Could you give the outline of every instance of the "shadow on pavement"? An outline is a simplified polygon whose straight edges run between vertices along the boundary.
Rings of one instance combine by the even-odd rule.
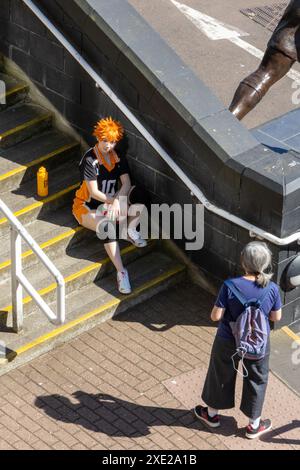
[[[300,445],[300,437],[298,439],[284,438],[284,433],[294,430],[299,429],[299,433],[298,435],[300,436],[300,420],[293,420],[292,422],[281,427],[277,428],[273,430],[269,433],[264,436],[263,436],[261,440],[268,443],[285,444],[296,445]]]
[[[100,432],[112,437],[126,437],[135,438],[149,435],[151,431],[151,427],[161,426],[178,427],[184,427],[188,429],[199,430],[211,433],[211,430],[207,428],[199,421],[195,417],[191,410],[158,407],[154,406],[143,406],[130,402],[105,394],[89,394],[78,390],[71,395],[79,401],[76,404],[72,403],[69,398],[56,394],[37,397],[35,404],[38,408],[43,410],[49,416],[55,420],[78,425],[95,432]],[[221,436],[243,435],[244,429],[238,429],[236,421],[233,417],[222,416],[222,425],[219,429],[214,430],[214,434]]]

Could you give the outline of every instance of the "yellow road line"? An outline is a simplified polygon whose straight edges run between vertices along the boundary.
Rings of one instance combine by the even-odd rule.
[[[43,249],[50,247],[55,244],[61,241],[70,237],[83,230],[83,226],[79,226],[59,235],[45,242],[40,245],[40,248]],[[0,271],[10,266],[11,264],[11,259],[0,264]],[[28,250],[22,254],[22,259],[24,259],[34,254],[32,250]]]
[[[109,256],[98,262],[84,268],[75,273],[72,274],[64,278],[66,284],[67,284],[79,278],[85,274],[87,274],[104,266],[110,262]],[[57,283],[53,283],[48,286],[38,291],[38,294],[42,296],[54,291],[57,287]],[[131,245],[120,251],[122,256],[133,251],[137,249],[135,246]],[[10,313],[12,310],[12,305],[10,305],[1,310],[0,315],[6,313]],[[28,296],[23,299],[23,305],[29,304],[32,300],[32,296]]]
[[[7,137],[14,134],[14,133],[19,132],[22,130],[39,123],[52,117],[52,115],[50,114],[48,114],[44,116],[39,116],[39,117],[26,122],[25,123],[18,126],[5,132],[2,134],[0,134],[0,140],[2,140]]]
[[[25,171],[29,168],[44,162],[49,159],[64,152],[73,148],[77,148],[75,147],[79,145],[78,143],[72,143],[74,144],[69,144],[62,147],[44,156],[38,158],[32,161],[25,165],[22,165],[4,174],[0,175],[0,181],[2,181],[16,175]]]
[[[289,327],[286,326],[281,328],[281,330],[284,332],[291,338],[299,344],[300,344],[300,337],[292,331]]]
[[[39,201],[20,210],[14,213],[15,216],[18,217],[32,211],[32,210],[36,209],[61,197],[69,192],[70,192],[78,187],[80,183],[77,183],[63,190],[48,197],[41,201]],[[2,218],[4,219],[0,219],[0,225],[1,225],[7,222],[7,218]]]
[[[116,297],[105,304],[82,316],[58,328],[15,350],[12,354],[13,358],[20,355],[35,347],[48,341],[90,319],[99,315],[109,309],[109,308],[116,307],[120,304],[126,300],[130,300],[146,290],[147,290],[164,281],[178,273],[182,272],[185,268],[185,266],[179,265],[172,269],[167,272],[148,282],[138,288],[131,294],[124,297]],[[9,353],[8,358],[9,360]]]

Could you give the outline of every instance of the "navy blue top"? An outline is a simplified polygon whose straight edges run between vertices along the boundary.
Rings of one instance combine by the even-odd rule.
[[[226,309],[223,317],[219,324],[217,335],[218,336],[228,339],[234,339],[229,322],[235,321],[243,311],[244,307],[231,291],[224,283],[221,288],[215,304],[215,306]],[[231,280],[239,290],[240,289],[246,299],[260,298],[264,296],[264,292],[267,292],[267,288],[263,288],[257,285],[255,281],[248,280],[243,277],[239,277]],[[261,307],[262,310],[269,319],[270,312],[278,310],[282,307],[282,303],[278,286],[273,282],[271,282],[271,286],[269,294],[265,299]]]

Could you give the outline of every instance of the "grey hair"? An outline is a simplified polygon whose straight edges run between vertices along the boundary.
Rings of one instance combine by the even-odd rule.
[[[272,260],[272,254],[266,243],[262,242],[254,241],[249,243],[248,243],[242,251],[241,256],[241,262],[243,267],[248,274],[255,275],[257,284],[262,287],[266,287],[270,281],[274,273],[267,272],[266,274],[265,270],[271,266]]]

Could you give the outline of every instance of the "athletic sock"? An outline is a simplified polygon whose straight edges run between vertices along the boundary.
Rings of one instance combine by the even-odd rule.
[[[212,418],[218,414],[218,410],[210,407],[208,407],[208,415]]]
[[[257,429],[259,427],[260,421],[260,417],[258,417],[258,418],[254,420],[250,419],[249,422],[250,426],[251,424],[252,429]]]

